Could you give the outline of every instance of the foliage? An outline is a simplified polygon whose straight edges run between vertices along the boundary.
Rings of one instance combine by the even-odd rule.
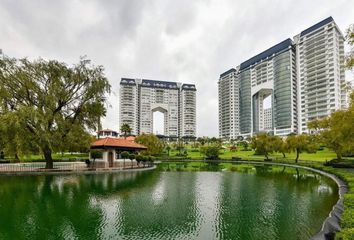
[[[163,152],[164,146],[164,144],[156,135],[152,134],[142,134],[135,139],[136,142],[141,144],[147,147],[147,150],[142,151],[142,154],[145,155],[150,155],[155,156],[159,155]]]
[[[129,124],[125,123],[123,124],[122,125],[120,129],[122,133],[123,131],[124,135],[125,138],[130,135],[132,130]]]
[[[16,124],[13,131],[20,136],[24,142],[33,144],[33,147],[40,149],[44,155],[46,162],[46,168],[53,168],[52,152],[60,150],[60,143],[66,142],[73,130],[79,127],[82,131],[92,130],[96,130],[98,119],[102,116],[104,116],[106,111],[105,107],[106,93],[110,93],[110,86],[107,79],[104,75],[102,66],[92,66],[89,60],[81,59],[79,63],[70,68],[67,64],[52,60],[48,61],[41,59],[34,61],[30,61],[27,59],[16,59],[5,56],[0,60],[0,126],[6,126],[13,121]],[[22,146],[21,140],[16,139],[15,152],[23,149],[17,147]],[[80,142],[82,139],[73,134],[72,136],[76,140],[70,139],[67,143]],[[30,147],[23,145],[26,150],[31,149],[32,145]],[[8,138],[6,142],[10,144],[11,140]]]
[[[197,138],[197,142],[199,142],[202,146],[206,144],[209,140],[209,138],[207,137],[199,137]]]
[[[91,158],[95,160],[96,159],[101,159],[103,155],[103,154],[101,150],[91,150],[90,155],[91,153]]]
[[[173,144],[174,147],[179,153],[181,156],[183,149],[184,151],[185,144],[184,146],[183,140],[182,142],[179,138],[178,141]]]
[[[217,144],[212,144],[210,145],[205,145],[200,147],[200,153],[202,154],[208,159],[214,160],[219,159],[220,151],[220,146]]]
[[[168,157],[170,154],[171,147],[168,143],[165,148],[165,150],[167,151]]]
[[[135,154],[129,154],[129,157],[127,157],[131,160],[133,160],[137,157],[136,156]]]
[[[191,146],[192,148],[197,149],[200,147],[200,143],[196,141],[193,141],[192,145]]]
[[[352,70],[354,67],[354,24],[350,25],[346,32],[346,40],[350,48],[348,55],[346,57],[346,65],[347,69]]]
[[[121,158],[126,159],[128,159],[130,155],[129,152],[125,151],[124,151],[120,153]]]
[[[256,153],[263,154],[268,161],[269,158],[269,154],[273,152],[275,149],[276,139],[278,139],[274,136],[271,136],[265,133],[262,133],[258,135],[251,138],[251,146],[254,150],[255,148]]]
[[[315,153],[318,148],[315,141],[314,141],[313,137],[305,134],[298,135],[292,134],[288,136],[286,140],[287,147],[290,151],[294,151],[296,152],[296,156],[295,161],[297,164],[299,157],[299,156],[302,152]]]
[[[136,157],[135,158],[138,164],[139,165],[142,161],[143,163],[144,157],[145,156],[140,155],[136,155]]]
[[[285,140],[278,136],[274,136],[274,150],[275,152],[279,152],[282,153],[282,154],[284,158],[286,157],[286,153],[290,152],[289,151],[289,148]]]
[[[342,159],[343,154],[347,153],[354,152],[354,143],[353,139],[354,133],[354,91],[351,95],[351,103],[348,110],[337,111],[331,114],[330,117],[323,119],[315,120],[309,123],[308,126],[311,129],[315,130],[319,137],[321,142],[322,142],[329,148],[333,150],[336,153],[338,161]]]
[[[27,155],[31,153],[39,153],[39,148],[34,144],[32,140],[33,140],[31,136],[24,137],[26,133],[25,129],[23,129],[20,122],[16,117],[15,113],[9,112],[5,114],[4,110],[4,115],[0,116],[0,148],[9,156],[13,156],[18,162],[22,156]]]
[[[249,144],[250,143],[246,140],[243,140],[238,143],[243,147],[244,152],[245,151],[248,151],[249,149],[248,150]]]

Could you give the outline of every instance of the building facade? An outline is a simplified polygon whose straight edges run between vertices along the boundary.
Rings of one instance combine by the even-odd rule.
[[[227,139],[232,139],[236,138],[239,134],[239,83],[238,79],[239,75],[237,74],[238,70],[233,68],[220,75],[220,79],[218,83],[219,101],[219,129],[220,137]]]
[[[296,35],[293,40],[287,39],[240,64],[239,66],[220,75],[219,82],[219,137],[229,139],[239,136],[249,137],[261,132],[269,132],[276,135],[285,136],[291,133],[308,133],[307,124],[311,120],[328,116],[334,111],[345,108],[347,104],[347,95],[344,68],[344,38],[333,18],[329,17]],[[237,92],[237,101],[231,98],[231,94],[227,92],[231,90],[235,96]],[[232,116],[232,121],[230,114],[234,109],[238,110],[236,116]],[[265,100],[271,98],[269,106],[265,106]],[[235,128],[240,131],[234,135]],[[231,85],[237,88],[230,90]]]
[[[297,53],[297,59],[299,82],[298,86],[299,92],[299,112],[300,116],[299,123],[299,133],[304,133],[308,132],[307,123],[312,120],[329,116],[333,112],[337,110],[346,108],[345,74],[344,63],[344,37],[339,28],[334,21],[332,17],[330,17],[303,31],[294,37]]]
[[[196,87],[192,84],[183,84],[175,82],[158,81],[154,80],[122,78],[120,84],[120,126],[126,122],[132,129],[132,135],[138,135],[144,133],[153,133],[153,113],[157,111],[164,114],[164,136],[171,138],[177,138],[181,137],[192,138],[196,137]]]

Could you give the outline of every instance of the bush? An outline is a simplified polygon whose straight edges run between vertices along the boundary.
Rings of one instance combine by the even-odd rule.
[[[130,154],[128,153],[130,152],[124,151],[122,152],[121,152],[120,156],[122,157],[120,158],[127,159],[128,159]]]
[[[144,156],[140,155],[136,155],[135,160],[136,158],[136,160],[139,165],[142,161],[143,163]]]
[[[91,150],[91,158],[94,159],[101,159],[103,156],[103,154],[101,150]]]
[[[205,155],[207,159],[215,160],[219,159],[220,151],[220,146],[216,144],[212,144],[214,145],[209,145],[203,146],[200,148],[200,152],[204,155]]]

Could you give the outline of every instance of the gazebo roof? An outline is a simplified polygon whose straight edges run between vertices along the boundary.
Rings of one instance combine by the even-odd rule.
[[[148,148],[145,146],[123,138],[112,138],[108,137],[106,138],[98,139],[94,142],[91,144],[91,148],[98,148],[102,147],[102,148],[106,147],[119,148],[124,148],[135,149],[144,150]]]

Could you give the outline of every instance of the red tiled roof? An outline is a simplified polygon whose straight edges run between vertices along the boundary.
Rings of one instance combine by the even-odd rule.
[[[147,149],[147,147],[129,140],[122,138],[114,138],[106,137],[108,138],[98,139],[90,145],[92,146],[90,147],[120,147],[124,148],[141,149]]]
[[[135,141],[135,137],[133,136],[129,136],[125,138],[127,139],[125,140],[131,141]]]

